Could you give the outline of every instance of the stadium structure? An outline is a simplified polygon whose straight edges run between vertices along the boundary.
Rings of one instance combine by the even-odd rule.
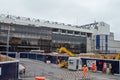
[[[56,22],[31,18],[22,17],[18,16],[9,15],[1,14],[0,17],[0,51],[7,51],[24,52],[32,50],[44,50],[45,52],[46,53],[55,52],[57,48],[64,47],[65,47],[69,50],[74,53],[116,53],[120,52],[120,41],[114,40],[114,33],[112,32],[110,32],[110,25],[102,21],[100,22],[94,22],[92,23],[79,26],[80,25],[74,25]]]

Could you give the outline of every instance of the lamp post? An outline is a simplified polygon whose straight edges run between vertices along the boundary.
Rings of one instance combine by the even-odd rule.
[[[11,22],[9,26],[8,26],[7,39],[7,48],[6,46],[7,56],[8,56],[9,49],[9,45],[10,35],[10,28],[12,23]]]

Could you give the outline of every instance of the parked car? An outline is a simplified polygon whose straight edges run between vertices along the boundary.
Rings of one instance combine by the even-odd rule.
[[[21,64],[19,64],[19,74],[25,74],[26,70],[26,67]]]

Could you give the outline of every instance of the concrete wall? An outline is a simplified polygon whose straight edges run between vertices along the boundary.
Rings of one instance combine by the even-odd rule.
[[[98,27],[97,35],[98,34],[102,34],[109,35],[110,33],[110,25],[106,24],[108,23],[103,22],[99,22]]]
[[[92,39],[91,38],[87,38],[87,48],[86,46],[87,53],[92,52],[93,51],[92,44]]]
[[[103,35],[105,34],[96,35],[93,37],[94,43],[93,42],[94,48],[94,50],[101,53],[120,53],[120,41],[114,40],[114,34],[112,33],[109,34],[111,35]]]
[[[120,53],[120,41],[114,40],[109,40],[109,48],[110,52],[119,53]]]

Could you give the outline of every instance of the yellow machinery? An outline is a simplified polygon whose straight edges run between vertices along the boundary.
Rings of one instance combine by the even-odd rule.
[[[118,54],[114,55],[114,59],[113,56],[109,55],[106,55],[104,54],[99,56],[101,57],[99,58],[104,59],[109,59],[120,60],[120,54]],[[68,56],[72,57],[76,56],[75,55],[64,47],[60,47],[62,48],[56,50],[60,53],[65,52]],[[59,61],[58,65],[61,67],[66,67],[67,65],[67,61],[63,61],[61,62]]]
[[[116,60],[120,60],[120,54],[116,54],[114,58]]]
[[[75,56],[74,55],[73,53],[68,50],[64,47],[62,47],[59,49],[58,50],[59,53],[64,52],[71,57]],[[62,61],[60,64],[60,61],[58,65],[61,67],[67,67],[67,61]]]
[[[113,56],[111,55],[107,55],[103,54],[105,55],[100,55],[100,58],[105,59],[109,59],[120,60],[120,54],[114,54]]]
[[[110,56],[106,55],[100,55],[100,58],[105,59],[110,59]]]
[[[58,64],[62,69],[64,66],[64,68],[67,67],[67,61],[62,61],[62,62]]]
[[[120,54],[111,54],[113,55],[109,54],[104,54],[99,56],[101,57],[99,58],[104,59],[111,59],[116,60],[120,60]]]
[[[66,55],[70,55],[68,56],[73,57],[75,55],[64,47],[62,47],[59,49],[59,53],[64,52],[68,54]]]

